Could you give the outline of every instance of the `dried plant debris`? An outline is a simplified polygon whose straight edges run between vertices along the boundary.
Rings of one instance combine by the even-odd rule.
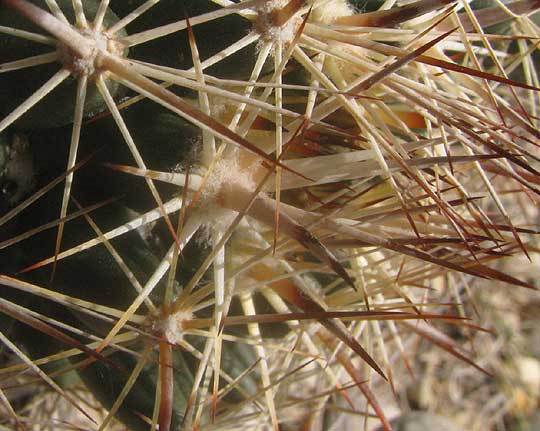
[[[538,221],[530,213],[539,200],[538,55],[538,1],[499,2],[295,0],[0,0],[0,346],[13,362],[0,368],[0,403],[4,428],[22,430],[55,427],[102,430],[125,426],[132,430],[213,429],[328,429],[355,421],[356,427],[391,429],[395,400],[419,370],[419,348],[438,354],[489,392],[501,371],[502,349],[493,355],[476,345],[492,342],[498,328],[493,320],[479,320],[478,295],[494,292],[511,302],[515,296],[536,289],[533,279],[499,263],[509,259],[537,260]],[[37,395],[25,403],[10,395],[14,386]],[[532,353],[512,362],[526,375]],[[60,412],[62,408],[86,420],[85,425]],[[38,403],[40,396],[54,397],[54,404]]]

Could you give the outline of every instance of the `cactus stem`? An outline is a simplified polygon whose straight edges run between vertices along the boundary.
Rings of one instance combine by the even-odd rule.
[[[40,34],[27,31],[15,28],[4,26],[0,26],[0,33],[1,33],[27,40],[40,44],[52,46],[56,46],[56,41],[54,38]]]
[[[186,19],[159,27],[158,27],[128,36],[120,40],[128,47],[130,47],[163,37],[176,32],[183,30],[187,28],[187,23]],[[214,20],[218,18],[222,17],[245,10],[262,3],[266,0],[249,0],[237,4],[233,4],[227,7],[191,18],[191,24],[193,26]]]
[[[146,169],[145,163],[118,108],[115,103],[112,96],[105,83],[102,75],[98,75],[96,83],[98,88],[118,127],[124,139],[124,140],[140,169]],[[152,180],[146,177],[146,181],[151,193],[155,200],[163,215],[172,237],[176,239],[176,234],[168,215],[164,210],[162,200]]]
[[[148,361],[148,356],[152,347],[148,346],[145,350],[142,355],[139,359],[135,367],[132,371],[121,392],[116,399],[113,405],[110,409],[106,417],[102,422],[98,430],[96,431],[102,431],[106,430],[120,407],[125,400],[129,393],[132,389],[144,367]]]
[[[275,160],[257,146],[251,143],[222,124],[198,109],[193,107],[181,98],[137,72],[135,69],[140,69],[138,64],[135,68],[135,63],[128,62],[116,56],[105,53],[100,53],[100,62],[104,68],[114,73],[119,77],[119,81],[125,85],[146,96],[180,115],[182,117],[204,130],[209,130],[218,138],[220,138],[227,142],[245,149],[257,155],[273,166],[278,166],[297,175],[303,176],[295,172],[280,162]]]
[[[146,2],[131,12],[115,24],[105,31],[105,34],[110,37],[120,30],[124,28],[129,24],[140,16],[153,6],[161,0],[147,0]]]
[[[252,72],[251,74],[249,83],[253,84],[257,82],[261,73],[263,67],[270,53],[272,46],[271,42],[266,42],[261,48]],[[231,121],[229,126],[232,130],[236,130],[240,121],[242,115],[246,107],[246,103],[240,103],[237,107],[234,115]],[[244,91],[244,96],[249,99],[254,89],[254,85],[248,85]]]
[[[20,60],[13,61],[0,64],[0,73],[3,73],[13,71],[45,64],[53,63],[59,59],[59,56],[57,52],[48,53],[25,58]]]
[[[0,132],[4,130],[12,124],[25,113],[42,99],[50,92],[59,85],[71,75],[70,71],[65,69],[61,69],[56,73],[50,79],[37,90],[27,99],[8,115],[0,122]]]
[[[61,224],[64,224],[82,215],[86,214],[115,201],[117,199],[114,198],[95,204],[83,209],[82,207],[77,211],[73,212],[68,215],[29,230],[19,235],[14,236],[4,241],[0,241],[0,250],[4,249],[22,241],[34,235]]]
[[[25,0],[2,0],[3,4],[18,10],[25,17],[54,36],[58,40],[68,47],[81,59],[86,59],[91,57],[94,51],[94,47],[90,41],[68,24],[60,20],[51,14]]]
[[[221,51],[201,62],[201,67],[203,70],[219,62],[233,54],[239,51],[258,40],[258,35],[252,32],[245,36],[241,39],[234,43],[230,45]],[[194,72],[194,67],[188,70],[188,72]]]
[[[161,172],[152,170],[136,168],[134,167],[122,165],[104,164],[106,166],[112,169],[129,174],[153,179],[187,188],[191,192],[196,192],[203,184],[203,177],[199,175],[190,173],[189,176],[189,180],[186,185],[187,174],[172,172]]]
[[[84,28],[84,29],[88,28],[88,24],[83,8],[82,1],[80,0],[72,0],[72,3],[74,11],[75,11],[76,23],[79,28]]]
[[[102,243],[113,257],[126,276],[130,281],[135,290],[139,293],[143,290],[143,288],[138,280],[124,260],[111,243],[104,235],[101,230],[91,217],[88,207],[82,214],[88,223],[100,239]],[[146,298],[145,303],[150,312],[155,312],[157,308],[153,303],[150,298]],[[71,198],[79,209],[79,212],[83,211],[82,207],[75,198]]]
[[[98,10],[94,19],[93,26],[94,31],[99,32],[102,30],[103,20],[104,20],[105,14],[109,5],[109,0],[102,0],[99,6]]]
[[[188,36],[197,82],[202,85],[205,85],[205,80],[198,48],[194,34],[188,18],[186,18],[188,26]],[[202,164],[205,166],[209,166],[216,155],[216,146],[215,137],[208,130],[203,130],[203,145]],[[211,116],[210,103],[208,95],[206,92],[199,92],[199,103],[203,111],[206,115]]]
[[[64,305],[71,308],[77,308],[83,311],[88,311],[95,316],[111,316],[115,318],[119,318],[124,314],[120,310],[76,298],[46,289],[33,284],[4,275],[0,275],[0,284],[21,291]],[[143,324],[147,318],[141,315],[132,314],[129,320],[132,323]]]
[[[146,224],[151,223],[163,217],[161,210],[158,208],[147,212],[123,225],[111,230],[104,234],[104,238],[109,240],[120,236],[126,233],[137,229]],[[57,257],[58,261],[98,245],[102,244],[101,238],[94,238],[68,250],[61,252]],[[169,214],[179,210],[182,205],[182,199],[178,198],[174,198],[164,204],[164,211]],[[31,271],[50,264],[54,261],[54,257],[50,257],[34,264],[18,272],[19,274]],[[56,180],[54,184],[59,182],[65,177],[63,176]],[[10,218],[15,214],[9,213]],[[51,186],[46,189],[49,190]]]
[[[143,289],[111,330],[103,340],[97,351],[101,351],[116,335],[123,327],[140,306],[151,293],[167,272],[169,270],[175,248],[177,247],[177,243],[173,243],[168,252],[145,285]],[[182,231],[178,247],[181,251],[191,239],[193,235],[198,229],[200,225],[200,221],[194,221],[191,218]]]
[[[67,168],[68,172],[75,166],[80,138],[87,88],[88,78],[86,74],[82,74],[79,78],[76,95],[74,118]],[[66,217],[74,174],[72,171],[66,178],[64,189],[61,209],[60,214],[60,218]],[[55,247],[55,257],[59,255],[64,227],[64,223],[60,223],[58,230]],[[56,259],[53,265],[52,276],[54,275],[56,267]]]
[[[61,9],[58,4],[56,0],[44,0],[47,5],[47,6],[54,16],[63,22],[69,25],[69,23],[66,17]]]
[[[139,73],[143,76],[161,80],[194,90],[218,97],[226,98],[227,100],[236,102],[240,104],[247,104],[267,111],[271,111],[295,118],[301,118],[299,114],[287,109],[274,107],[274,105],[261,100],[248,98],[235,92],[223,89],[216,86],[212,86],[189,79],[183,76],[179,73],[172,73],[170,69],[153,67],[149,65],[139,63],[127,60],[122,60],[125,65],[129,66],[130,71]],[[266,88],[273,90],[276,85],[274,84]]]

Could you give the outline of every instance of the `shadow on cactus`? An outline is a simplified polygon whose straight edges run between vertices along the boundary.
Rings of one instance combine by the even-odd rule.
[[[45,384],[87,418],[86,427],[106,430],[116,418],[132,429],[326,429],[350,416],[376,417],[385,430],[390,430],[385,401],[400,381],[392,371],[400,361],[410,368],[408,347],[417,336],[486,373],[467,350],[444,334],[445,328],[480,330],[457,311],[474,277],[525,287],[532,286],[496,269],[491,262],[530,249],[524,237],[536,231],[512,223],[500,194],[512,189],[538,200],[538,82],[534,41],[540,30],[530,16],[539,8],[536,2],[464,4],[440,0],[403,3],[315,0],[178,1],[168,0],[1,0],[0,5],[0,175],[1,185],[0,342],[17,362],[1,369],[0,400],[7,413],[4,423],[19,430],[37,425],[10,401],[11,376],[26,371],[33,376],[24,385]],[[69,387],[82,380],[108,412],[100,418],[92,414]]]

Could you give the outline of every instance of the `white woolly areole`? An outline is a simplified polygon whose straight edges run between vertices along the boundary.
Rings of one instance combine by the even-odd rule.
[[[355,13],[354,9],[347,0],[314,0],[313,7],[310,18],[310,21],[321,22],[321,23],[330,24],[338,18],[345,16],[349,16]]]
[[[281,26],[276,26],[273,20],[273,12],[287,6],[290,0],[271,0],[264,3],[257,8],[258,16],[255,26],[261,37],[261,41],[270,41],[274,42],[280,40],[284,46],[285,46],[292,41],[302,21],[301,17],[297,15],[294,16]]]
[[[152,329],[164,337],[170,344],[176,344],[183,340],[184,335],[183,326],[183,322],[191,320],[193,316],[192,312],[186,310],[182,310],[170,315],[163,319],[155,321],[152,327]]]
[[[239,190],[251,192],[256,190],[256,184],[253,178],[253,174],[259,166],[258,162],[247,168],[239,166],[238,155],[238,151],[234,150],[232,153],[218,161],[214,166],[211,173],[206,182],[198,204],[198,217],[202,218],[202,223],[199,240],[206,241],[210,239],[210,234],[216,229],[222,231],[226,230],[236,216],[236,212],[223,207],[221,201],[224,193],[235,193],[235,190]]]
[[[101,52],[122,56],[122,47],[119,43],[100,32],[90,29],[85,29],[80,31],[83,36],[92,44],[93,48],[89,56],[84,58],[73,54],[71,50],[63,44],[59,44],[58,49],[61,56],[61,60],[62,64],[76,75],[86,75],[91,76],[96,74],[99,70],[98,55]]]
[[[207,204],[212,204],[220,193],[227,188],[234,188],[238,187],[245,190],[254,191],[256,187],[253,177],[253,173],[258,166],[258,163],[247,169],[244,167],[240,167],[238,160],[238,152],[234,150],[234,153],[227,157],[225,157],[218,161],[213,168],[211,173],[207,180],[203,191],[202,198],[203,202]]]

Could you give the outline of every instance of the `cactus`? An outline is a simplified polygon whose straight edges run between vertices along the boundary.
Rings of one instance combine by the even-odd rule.
[[[133,430],[206,429],[327,429],[343,420],[342,405],[377,419],[384,431],[392,430],[382,399],[397,387],[396,358],[410,368],[409,340],[419,337],[489,375],[460,345],[443,333],[449,327],[475,330],[459,312],[448,312],[442,302],[461,303],[469,280],[486,279],[528,289],[532,285],[497,269],[492,262],[512,254],[531,252],[526,238],[534,232],[515,223],[500,192],[513,188],[538,199],[538,79],[535,66],[537,26],[530,17],[539,7],[535,1],[454,3],[447,0],[420,0],[412,3],[333,0],[0,0],[0,199],[0,344],[21,362],[0,370],[0,376],[27,369],[90,421],[92,429],[107,429],[115,417]],[[84,382],[108,413],[98,421],[71,392],[72,380]],[[13,430],[34,426],[11,405],[0,379],[0,397]]]

